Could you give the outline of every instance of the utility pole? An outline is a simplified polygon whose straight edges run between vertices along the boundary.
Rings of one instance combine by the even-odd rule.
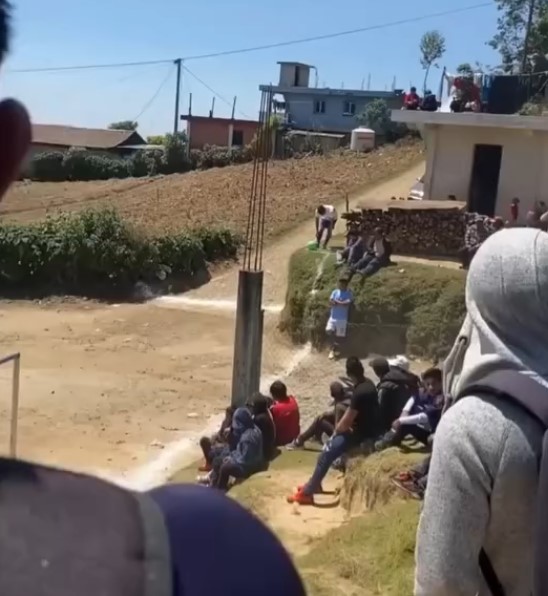
[[[523,51],[520,73],[522,74],[525,72],[527,65],[527,60],[529,45],[530,34],[531,30],[534,11],[535,5],[535,0],[530,0],[524,40]]]
[[[179,119],[180,113],[180,97],[181,85],[182,65],[183,59],[179,58],[173,61],[177,69],[176,85],[175,102],[174,126],[173,133],[175,137],[178,132]]]

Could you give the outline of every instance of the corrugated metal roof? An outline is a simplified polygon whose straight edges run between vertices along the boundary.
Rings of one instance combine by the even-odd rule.
[[[71,147],[81,147],[93,149],[112,149],[124,144],[129,145],[138,145],[145,144],[145,140],[135,131],[131,131],[99,129],[84,128],[60,125],[53,125],[33,124],[32,129],[32,142],[38,144]]]

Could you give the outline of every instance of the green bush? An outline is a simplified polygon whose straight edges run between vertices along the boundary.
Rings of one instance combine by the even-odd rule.
[[[192,150],[188,157],[185,142],[179,137],[166,134],[164,150],[137,151],[130,159],[123,159],[115,156],[98,155],[81,148],[71,148],[66,153],[58,152],[46,152],[35,155],[30,164],[30,176],[32,180],[45,182],[102,180],[117,178],[154,176],[160,174],[182,173],[195,169],[205,169],[249,162],[253,159],[253,150],[248,147],[231,151],[226,148],[205,146],[204,150]]]
[[[88,210],[74,215],[63,215],[30,225],[10,224],[0,224],[0,287],[9,289],[44,288],[76,290],[121,286],[133,283],[140,279],[154,278],[161,272],[187,276],[192,276],[206,267],[206,258],[222,259],[232,257],[239,240],[228,231],[223,229],[202,231],[198,234],[184,232],[156,237],[148,237],[130,225],[113,210]]]
[[[394,353],[405,351],[411,355],[435,358],[443,357],[450,348],[465,316],[464,292],[465,272],[458,270],[406,262],[402,262],[397,265],[383,269],[377,274],[365,280],[357,276],[351,283],[355,302],[351,310],[347,349],[358,355],[364,356],[368,353]],[[341,270],[335,267],[335,256],[301,250],[294,254],[290,262],[288,289],[280,327],[297,342],[311,341],[317,347],[322,347],[325,341],[325,330],[329,309],[328,303],[330,293],[336,286]],[[323,274],[316,280],[319,263],[323,260]]]

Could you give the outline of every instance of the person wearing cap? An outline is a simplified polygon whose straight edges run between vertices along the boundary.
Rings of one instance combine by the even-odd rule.
[[[351,390],[344,387],[340,381],[335,381],[330,384],[330,393],[332,400],[330,409],[316,417],[305,431],[300,434],[287,448],[291,450],[304,447],[306,442],[313,439],[317,442],[321,444],[323,434],[330,438],[333,434],[337,423],[344,413],[350,402]]]
[[[374,359],[369,363],[379,380],[377,387],[379,398],[381,432],[384,434],[390,430],[394,421],[400,416],[402,410],[414,393],[415,383],[411,376],[411,373],[397,367],[391,367],[388,360],[385,358],[380,357]]]

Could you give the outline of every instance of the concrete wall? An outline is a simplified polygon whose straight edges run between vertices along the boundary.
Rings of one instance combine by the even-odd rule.
[[[201,149],[206,145],[214,145],[228,148],[230,140],[230,130],[231,120],[207,119],[192,120],[187,123],[187,129],[190,139],[190,145],[191,149]],[[243,131],[243,144],[248,145],[253,139],[256,133],[258,126],[258,122],[241,122],[235,121],[233,125],[233,131]]]
[[[496,214],[508,219],[512,197],[520,197],[520,220],[524,220],[526,212],[538,200],[548,201],[548,132],[484,127],[471,127],[426,125],[427,160],[425,179],[425,196],[432,199],[444,199],[449,195],[455,195],[458,200],[467,201],[468,197],[475,144],[488,144],[501,145],[503,149],[496,207]]]
[[[367,104],[374,100],[374,97],[357,97],[350,95],[345,95],[339,92],[333,95],[315,93],[313,88],[309,93],[293,93],[289,91],[283,93],[286,103],[286,110],[290,115],[292,121],[296,127],[301,129],[331,132],[350,132],[359,125],[357,118],[364,110]],[[383,98],[390,109],[400,109],[404,98],[396,97]],[[351,100],[356,106],[355,116],[343,115],[344,103]],[[324,100],[326,105],[325,113],[314,113],[314,104],[315,100]]]

